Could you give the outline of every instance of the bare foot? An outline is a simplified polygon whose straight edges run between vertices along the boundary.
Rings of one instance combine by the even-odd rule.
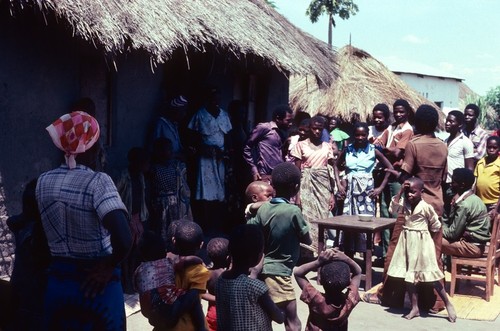
[[[457,318],[457,316],[454,307],[451,303],[448,304],[446,308],[448,313],[448,319],[451,323],[455,323]]]
[[[408,314],[403,316],[405,319],[410,320],[414,318],[415,317],[419,317],[420,315],[419,311],[417,308],[416,310],[412,309]]]

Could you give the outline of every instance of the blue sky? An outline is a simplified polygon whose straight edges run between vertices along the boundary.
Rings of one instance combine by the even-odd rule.
[[[490,88],[500,85],[500,1],[493,0],[354,0],[359,8],[359,13],[347,20],[336,19],[336,27],[333,31],[333,45],[339,48],[349,43],[350,36],[352,45],[363,49],[392,69],[426,71],[422,73],[445,75],[464,79],[465,83],[477,93],[484,96]],[[274,0],[277,10],[298,27],[322,40],[327,41],[327,17],[323,15],[317,23],[312,24],[305,12],[311,0]]]

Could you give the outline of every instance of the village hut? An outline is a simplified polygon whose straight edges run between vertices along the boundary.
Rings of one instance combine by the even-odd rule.
[[[398,99],[406,99],[414,110],[421,104],[430,104],[439,110],[438,106],[425,98],[403,81],[383,64],[361,49],[348,45],[339,50],[337,59],[339,75],[332,85],[325,87],[321,87],[312,76],[293,76],[290,80],[290,103],[295,111],[303,111],[312,115],[319,114],[326,116],[336,116],[348,122],[355,118],[365,121],[370,118],[373,107],[379,103],[385,103],[390,106]],[[443,123],[444,115],[440,111],[441,123]]]
[[[193,113],[198,105],[197,98],[203,86],[216,86],[221,92],[221,103],[225,108],[234,98],[242,102],[246,127],[250,128],[254,122],[269,119],[275,105],[288,103],[289,74],[312,75],[319,83],[328,85],[335,77],[334,54],[326,44],[299,30],[262,0],[112,0],[0,0],[0,111],[2,118],[0,125],[0,249],[0,275],[7,273],[2,266],[2,260],[11,266],[10,252],[12,248],[10,236],[4,225],[6,217],[20,212],[20,200],[25,184],[43,172],[56,166],[61,160],[60,152],[54,147],[45,131],[45,127],[69,109],[80,97],[91,97],[96,103],[96,116],[101,126],[101,137],[107,156],[107,172],[114,177],[127,165],[126,152],[133,146],[146,146],[148,131],[166,100],[180,93],[188,97]]]

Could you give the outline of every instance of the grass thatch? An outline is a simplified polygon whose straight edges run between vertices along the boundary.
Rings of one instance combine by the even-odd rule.
[[[304,111],[312,115],[319,114],[327,116],[337,116],[348,121],[358,114],[362,121],[369,117],[374,106],[379,103],[386,103],[390,108],[396,99],[406,99],[415,110],[420,104],[430,104],[439,110],[439,107],[422,96],[392,72],[388,68],[365,51],[351,46],[344,46],[338,53],[339,78],[329,87],[321,89],[312,77],[296,76],[290,78],[290,103],[295,111]],[[444,117],[440,110],[441,124]]]
[[[328,84],[335,78],[334,54],[325,43],[320,41],[300,30],[262,0],[77,0],[10,0],[13,11],[26,8],[26,2],[36,6],[45,14],[52,13],[66,21],[72,26],[75,34],[104,48],[107,53],[116,54],[134,49],[142,49],[148,51],[154,62],[163,62],[169,59],[176,48],[184,49],[186,57],[191,50],[202,52],[212,46],[218,51],[227,51],[242,59],[247,55],[254,55],[263,59],[268,64],[291,74],[314,75],[322,82]]]

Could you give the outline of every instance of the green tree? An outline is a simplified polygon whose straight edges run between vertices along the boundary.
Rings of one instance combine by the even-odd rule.
[[[271,0],[265,0],[266,3],[272,7],[272,8],[277,9],[275,2]]]
[[[460,108],[464,109],[467,104],[476,104],[480,110],[480,114],[477,120],[480,126],[488,130],[496,129],[496,120],[498,112],[496,112],[493,106],[483,97],[476,95],[466,95],[464,99],[461,101]],[[500,97],[499,93],[497,97]]]
[[[498,116],[500,116],[500,85],[498,86],[493,88],[488,91],[485,98],[486,103],[493,108]]]
[[[329,16],[328,23],[328,45],[332,48],[332,28],[336,26],[334,16],[338,16],[342,19],[348,19],[351,15],[355,15],[358,11],[358,7],[353,0],[312,0],[306,12],[306,14],[310,19],[312,23],[316,23],[321,15],[326,14]]]

